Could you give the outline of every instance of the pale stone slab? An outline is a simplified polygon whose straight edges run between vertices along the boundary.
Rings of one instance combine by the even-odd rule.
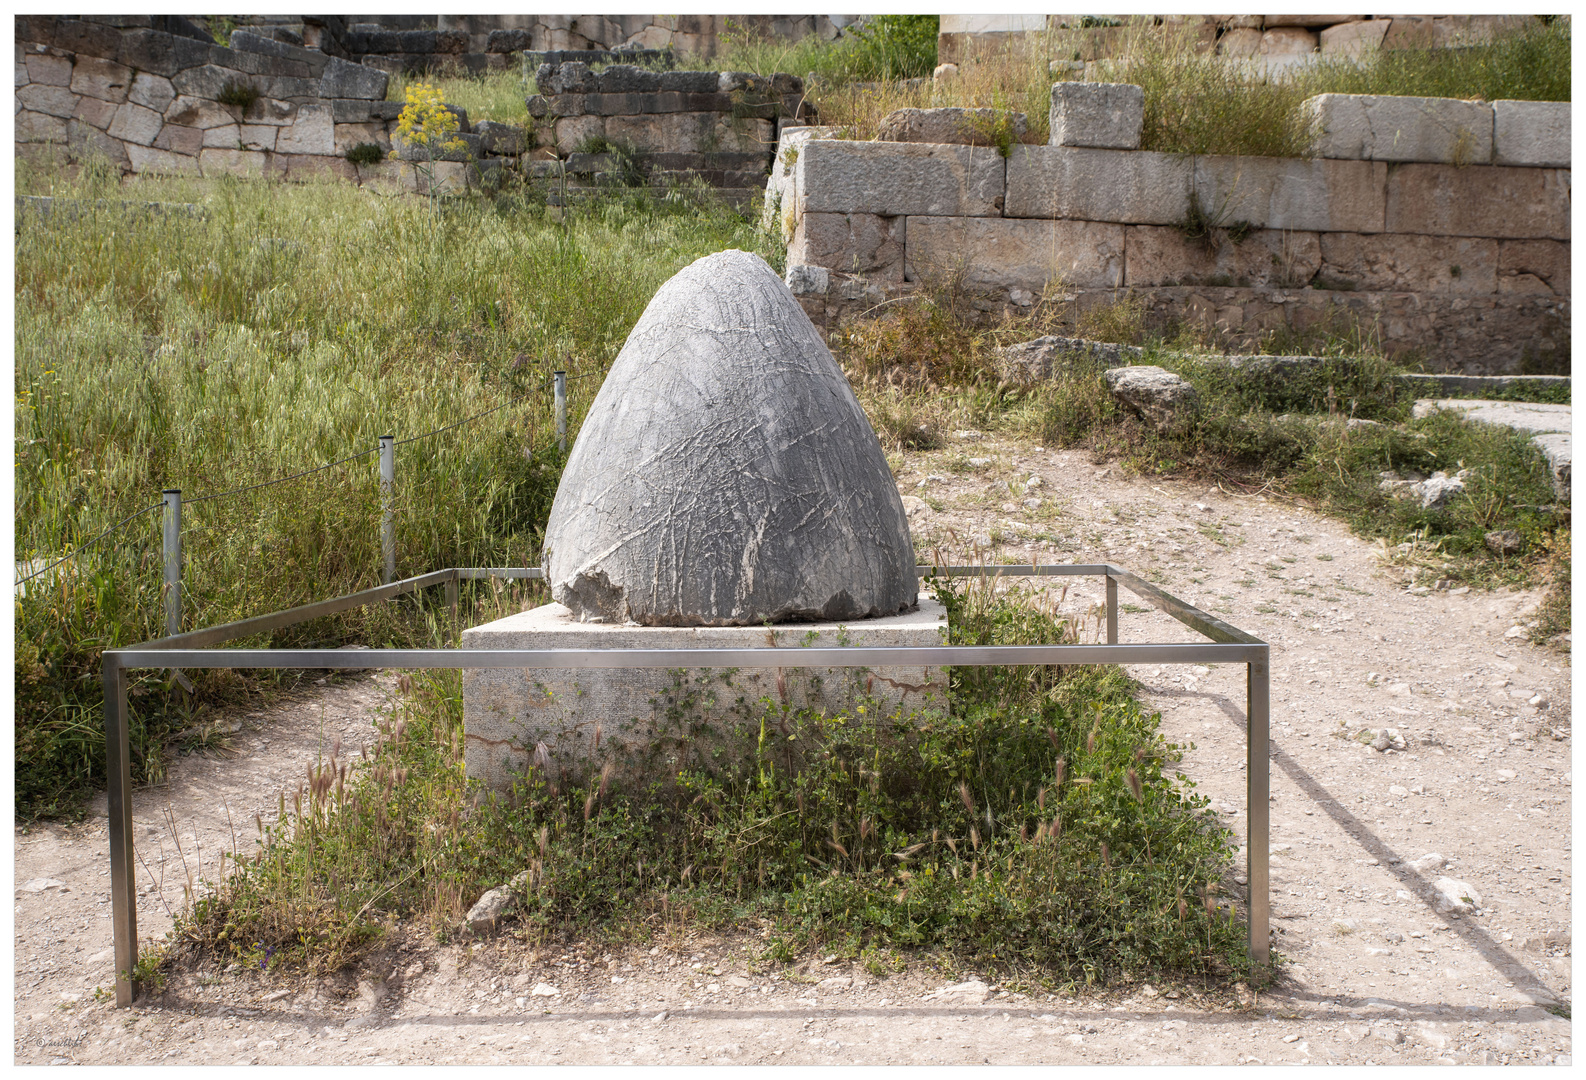
[[[1194,158],[1193,186],[1204,212],[1217,224],[1244,222],[1257,228],[1315,231],[1380,232],[1384,230],[1385,190],[1389,179],[1385,162],[1288,159],[1263,157],[1206,155]]]
[[[1137,150],[1140,145],[1143,122],[1144,92],[1141,86],[1123,83],[1089,83],[1062,81],[1052,86],[1049,122],[1049,145]]]
[[[1228,30],[1217,42],[1217,51],[1219,55],[1236,59],[1255,57],[1260,52],[1263,34],[1261,30],[1253,27],[1236,27]]]
[[[1350,288],[1367,291],[1400,291],[1476,295],[1497,292],[1498,241],[1484,238],[1388,234],[1325,233],[1321,237],[1321,279],[1328,288]]]
[[[178,175],[197,175],[199,171],[198,158],[129,142],[125,144],[132,171],[136,173],[154,173]]]
[[[37,84],[62,87],[69,87],[72,81],[73,67],[72,61],[66,58],[47,54],[29,54],[24,57],[24,69],[28,78],[22,81]]]
[[[232,147],[206,147],[200,151],[198,159],[201,173],[207,177],[225,174],[244,176],[263,176],[267,157],[263,152],[236,149]]]
[[[176,95],[170,80],[164,77],[140,71],[133,79],[126,97],[134,103],[162,113],[172,104]]]
[[[802,211],[797,188],[797,161],[805,144],[814,138],[831,138],[839,130],[833,126],[811,126],[786,128],[781,132],[767,183],[762,212],[761,227],[766,231],[780,234],[784,242],[790,242],[797,225],[797,219]]]
[[[114,119],[108,129],[108,134],[126,142],[146,146],[153,144],[164,122],[160,114],[154,111],[126,101],[120,106]]]
[[[20,111],[15,114],[15,140],[20,143],[32,142],[39,143],[65,143],[67,139],[67,121],[60,117],[32,111]]]
[[[804,212],[870,213],[884,215],[990,216],[1002,213],[1006,163],[995,149],[935,144],[864,142],[814,139],[805,144],[796,164],[796,185]]]
[[[177,96],[168,106],[165,114],[172,123],[204,129],[235,124],[239,121],[242,111],[233,107],[223,106],[216,102],[198,98]],[[256,116],[264,112],[257,107],[253,111]],[[254,122],[263,122],[255,118]]]
[[[331,155],[336,153],[332,110],[326,105],[304,105],[300,106],[293,124],[281,128],[276,140],[275,150],[279,153],[309,155]]]
[[[69,89],[61,86],[34,83],[23,87],[16,92],[15,98],[19,108],[66,119],[74,115],[80,97]]]
[[[1124,226],[1117,224],[1085,221],[917,216],[908,219],[906,277],[911,280],[950,275],[963,268],[965,284],[975,288],[1022,289],[1039,294],[1050,285],[1111,288],[1124,284]]]
[[[105,131],[113,120],[119,107],[116,103],[89,97],[79,98],[73,119],[83,122],[101,131]]]
[[[1192,181],[1192,163],[1189,157],[1151,152],[1073,147],[1016,146],[1008,162],[1006,216],[1012,218],[1049,218],[1133,224],[1174,224],[1185,220]]]
[[[1501,165],[1568,168],[1571,164],[1571,103],[1499,100],[1492,104],[1495,119],[1493,163]]]
[[[1391,20],[1381,19],[1345,23],[1328,27],[1320,32],[1320,49],[1322,53],[1357,58],[1381,46]]]
[[[202,148],[204,129],[167,124],[161,130],[153,145],[158,148],[189,156],[196,156]]]
[[[589,138],[605,135],[605,126],[602,117],[584,115],[563,118],[556,121],[554,126],[555,144],[558,153],[564,157],[577,151]]]
[[[1316,52],[1318,45],[1318,36],[1314,31],[1298,26],[1281,26],[1264,30],[1258,51],[1258,55],[1271,56],[1281,56],[1302,55]]]
[[[240,140],[240,125],[233,125],[203,129],[203,135],[202,146],[206,148],[237,148]]]
[[[904,276],[906,218],[861,214],[806,213],[800,217],[792,240],[787,249],[787,263],[819,266],[847,273],[864,275],[878,281],[903,282]]]
[[[74,93],[117,103],[126,100],[133,76],[132,70],[120,64],[97,57],[79,56],[72,72],[71,87]]]
[[[1124,284],[1129,287],[1196,285],[1293,288],[1307,286],[1323,262],[1318,233],[1271,230],[1257,230],[1236,243],[1226,238],[1209,248],[1204,242],[1187,238],[1181,229],[1169,226],[1129,226],[1126,230],[1126,262]]]
[[[1491,104],[1440,98],[1336,94],[1328,93],[1307,99],[1300,108],[1317,126],[1314,150],[1323,158],[1403,162],[1432,162],[1462,165],[1491,163],[1493,154],[1494,110]]]
[[[946,708],[947,680],[940,668],[749,668],[736,669],[465,669],[463,677],[465,752],[468,774],[499,790],[510,785],[512,772],[525,770],[542,742],[552,764],[579,778],[610,760],[617,765],[619,777],[676,775],[681,734],[704,750],[742,722],[756,731],[767,707],[809,708],[831,712],[850,709],[871,695],[885,708]],[[650,627],[581,623],[564,605],[553,603],[462,631],[462,649],[567,649],[571,650],[808,647],[934,647],[946,643],[946,610],[930,594],[921,592],[917,610],[896,616],[839,623],[799,623],[768,627]]]
[[[1570,170],[1492,166],[1457,167],[1433,164],[1408,164],[1397,167],[1386,181],[1386,231],[1451,236],[1480,236],[1504,239],[1570,239]]]
[[[291,129],[262,124],[243,124],[238,126],[236,133],[236,141],[241,143],[243,148],[250,150],[265,151],[274,151],[278,150],[279,134]]]

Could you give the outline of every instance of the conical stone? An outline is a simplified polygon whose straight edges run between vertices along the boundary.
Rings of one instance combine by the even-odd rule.
[[[727,626],[803,620],[836,621],[896,614],[914,607],[919,589],[906,514],[878,440],[840,368],[790,291],[763,259],[731,249],[697,260],[663,285],[635,325],[589,411],[567,462],[549,519],[542,556],[554,598],[581,619],[677,626]]]

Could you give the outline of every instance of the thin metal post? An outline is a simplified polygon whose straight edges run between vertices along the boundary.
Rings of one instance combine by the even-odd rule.
[[[166,489],[163,493],[164,506],[163,539],[166,636],[173,636],[181,632],[182,608],[182,595],[181,520],[182,508],[181,493],[180,489]]]
[[[445,596],[453,625],[455,626],[458,620],[459,598],[459,583],[457,578],[453,577],[445,583]]]
[[[137,929],[133,865],[134,852],[126,678],[125,669],[108,653],[103,656],[102,671],[106,745],[108,829],[110,849],[113,943],[117,1007],[129,1006],[137,996],[138,986],[129,978],[137,963]]]
[[[1105,579],[1106,614],[1107,622],[1107,644],[1119,644],[1118,613],[1118,597],[1117,580],[1108,574]]]
[[[559,447],[562,452],[566,452],[567,411],[566,371],[555,371],[554,379],[555,416]]]
[[[1264,658],[1247,664],[1247,872],[1249,888],[1249,954],[1253,964],[1267,966],[1269,949],[1270,896],[1269,867],[1270,817],[1269,731],[1270,727],[1270,659]]]
[[[394,523],[393,492],[395,473],[394,446],[394,436],[386,435],[379,438],[379,460],[382,503],[382,538],[383,574],[382,583],[389,583],[396,579],[395,561],[396,557]]]

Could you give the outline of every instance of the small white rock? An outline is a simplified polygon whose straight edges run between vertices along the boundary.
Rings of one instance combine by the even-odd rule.
[[[544,982],[540,982],[535,985],[530,992],[531,996],[544,997],[556,996],[560,993],[556,987]]]

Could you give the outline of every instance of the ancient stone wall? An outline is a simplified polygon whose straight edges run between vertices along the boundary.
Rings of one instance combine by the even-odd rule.
[[[1357,56],[1369,49],[1452,47],[1479,43],[1504,30],[1514,28],[1537,17],[1530,15],[1198,15],[1174,14],[1153,17],[1193,34],[1200,49],[1233,59],[1255,61],[1274,69],[1301,65],[1316,57]],[[940,63],[963,63],[982,53],[1005,48],[1012,38],[1042,34],[1056,61],[1091,61],[1121,56],[1131,28],[1122,24],[1127,17],[1064,15],[942,15],[938,40],[938,58]]]
[[[766,224],[780,228],[788,246],[789,279],[817,322],[842,316],[936,279],[955,278],[995,306],[1028,306],[1045,292],[1096,302],[1127,290],[1156,315],[1198,318],[1252,342],[1271,330],[1301,330],[1344,314],[1378,327],[1390,352],[1422,349],[1439,368],[1486,374],[1567,372],[1569,355],[1570,237],[1569,104],[1324,96],[1309,101],[1322,123],[1314,159],[1167,154],[1139,151],[1139,95],[1121,141],[1119,111],[1131,107],[1121,88],[1072,83],[1055,86],[1051,129],[1066,145],[994,147],[934,143],[838,141],[819,129],[787,129],[768,185]],[[1082,108],[1087,93],[1108,108]]]
[[[235,174],[296,180],[327,177],[420,190],[431,180],[454,191],[495,166],[494,156],[521,153],[520,133],[501,124],[471,127],[465,114],[458,112],[465,152],[421,169],[415,162],[425,155],[397,145],[400,159],[355,164],[345,156],[355,145],[372,144],[385,153],[393,149],[392,130],[403,103],[385,101],[388,74],[339,56],[247,31],[233,33],[230,47],[217,46],[200,31],[189,33],[157,28],[148,16],[20,16],[16,18],[16,147],[18,155],[61,155],[79,161],[98,153],[126,172],[200,175]]]
[[[577,187],[595,186],[621,166],[629,169],[628,183],[668,184],[697,177],[736,201],[745,202],[763,191],[776,145],[779,121],[810,119],[814,114],[804,99],[802,79],[788,74],[761,76],[740,72],[647,70],[633,65],[612,65],[597,73],[583,62],[540,65],[536,81],[541,93],[527,100],[540,149],[554,151]]]

